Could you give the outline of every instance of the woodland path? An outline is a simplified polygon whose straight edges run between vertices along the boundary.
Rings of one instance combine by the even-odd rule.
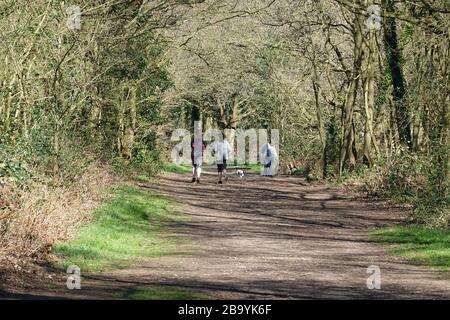
[[[233,176],[225,185],[217,185],[213,170],[205,174],[201,184],[190,185],[190,175],[166,174],[159,178],[156,184],[140,185],[176,200],[180,204],[183,220],[169,221],[161,236],[170,238],[176,243],[167,255],[151,259],[131,268],[84,277],[82,290],[75,292],[56,290],[52,292],[33,292],[30,297],[93,298],[110,298],[114,293],[139,287],[168,286],[205,293],[214,299],[428,299],[450,298],[450,274],[430,268],[388,254],[388,246],[371,242],[369,236],[371,230],[400,223],[405,219],[401,209],[389,209],[384,205],[362,197],[351,196],[338,190],[321,185],[310,184],[298,177],[286,176],[265,179],[257,175],[247,175],[242,181]],[[381,267],[381,290],[369,290],[366,285],[367,269],[371,264]]]

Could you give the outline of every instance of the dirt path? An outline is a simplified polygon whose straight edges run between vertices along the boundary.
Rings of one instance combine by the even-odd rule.
[[[75,298],[107,298],[117,291],[156,285],[180,287],[207,293],[214,298],[249,299],[358,298],[404,298],[421,299],[450,298],[450,274],[420,266],[388,254],[387,247],[372,243],[367,237],[371,229],[395,224],[403,221],[402,213],[387,210],[374,202],[349,196],[321,185],[311,185],[297,177],[263,178],[257,175],[246,176],[242,181],[234,177],[225,185],[218,186],[214,174],[205,174],[201,185],[189,185],[189,175],[166,174],[156,185],[144,186],[176,199],[181,203],[186,221],[169,223],[169,231],[161,236],[172,237],[179,243],[170,255],[153,259],[133,268],[83,278],[83,291],[60,294],[56,291],[45,295]],[[367,275],[366,270],[371,264],[381,267],[381,290],[368,290],[366,284]]]

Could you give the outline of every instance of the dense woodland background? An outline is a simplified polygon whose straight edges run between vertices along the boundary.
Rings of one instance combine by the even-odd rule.
[[[191,128],[192,121],[202,119],[205,126],[224,129],[273,128],[280,130],[280,152],[283,165],[294,160],[309,178],[355,185],[374,195],[411,205],[411,220],[429,227],[447,227],[449,218],[448,177],[449,153],[449,48],[450,8],[447,0],[320,0],[316,1],[284,0],[151,0],[122,1],[118,0],[76,1],[41,0],[0,0],[0,226],[0,255],[36,256],[46,252],[54,242],[65,238],[86,219],[99,194],[118,174],[129,175],[139,172],[151,175],[161,170],[170,157],[170,134],[174,128]],[[382,6],[382,28],[369,28],[367,7],[373,4]],[[81,29],[67,27],[71,4],[81,7]]]

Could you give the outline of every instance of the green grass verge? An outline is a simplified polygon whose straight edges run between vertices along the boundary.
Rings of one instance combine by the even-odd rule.
[[[175,217],[175,206],[166,198],[135,187],[124,186],[113,189],[114,196],[100,208],[94,212],[93,220],[81,228],[74,239],[54,247],[54,253],[62,254],[64,258],[62,262],[62,266],[76,265],[80,267],[82,271],[101,271],[126,267],[144,258],[164,255],[169,244],[164,240],[158,238],[156,232],[160,227],[160,222],[168,217]]]
[[[151,177],[149,177],[145,175],[139,175],[134,177],[134,180],[141,183],[150,183],[155,182],[155,179]]]
[[[249,171],[252,173],[259,173],[257,174],[261,173],[261,171],[263,166],[259,164],[253,164],[255,165],[251,165]]]
[[[376,231],[371,235],[376,242],[394,244],[393,253],[427,265],[441,268],[450,272],[450,231],[446,230],[436,230],[413,226],[401,226],[391,228],[383,229]]]
[[[174,164],[170,163],[172,164],[166,164],[163,166],[163,170],[166,172],[179,173],[192,173],[192,167],[187,165],[182,165]]]
[[[141,287],[135,288],[129,292],[118,294],[120,295],[115,296],[120,299],[135,300],[209,300],[209,295],[202,293],[175,287],[157,286],[151,287]]]

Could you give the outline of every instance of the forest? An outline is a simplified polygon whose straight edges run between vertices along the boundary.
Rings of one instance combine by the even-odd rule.
[[[46,257],[57,243],[72,238],[103,199],[104,190],[119,181],[133,179],[150,180],[171,168],[172,131],[181,128],[192,132],[194,121],[202,121],[203,129],[216,128],[229,132],[240,129],[278,129],[280,134],[279,148],[280,174],[286,176],[288,165],[295,165],[294,175],[303,176],[310,183],[342,187],[404,208],[408,223],[423,229],[448,230],[450,218],[449,205],[450,6],[446,0],[97,0],[0,0],[0,197],[0,261]],[[255,163],[235,164],[251,166]]]

